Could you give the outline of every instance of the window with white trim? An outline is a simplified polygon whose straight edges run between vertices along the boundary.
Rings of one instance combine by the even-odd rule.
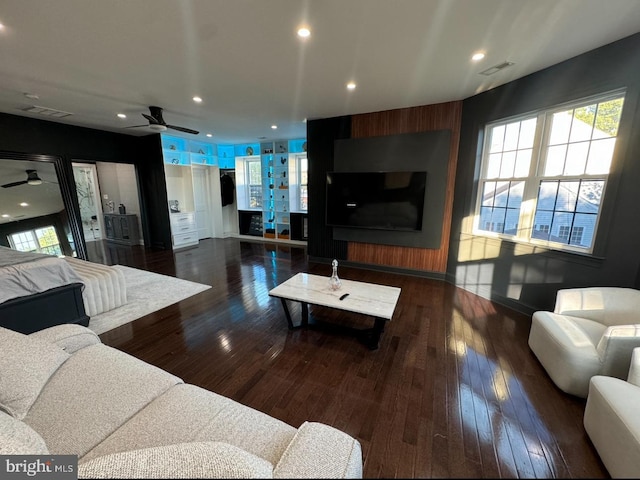
[[[548,246],[552,248],[592,253],[601,207],[615,147],[624,100],[624,93],[618,92],[513,119],[487,124],[484,145],[474,228],[474,234],[495,235]]]
[[[263,198],[262,175],[262,170],[260,158],[246,160],[245,164],[247,192],[247,204],[249,209],[260,209],[262,206]]]
[[[62,255],[62,251],[56,231],[53,225],[11,234],[8,238],[13,249],[25,252],[34,252],[53,255]]]
[[[299,203],[298,207],[300,211],[306,212],[308,209],[308,160],[306,156],[300,156],[297,158],[298,162],[298,174],[299,196]]]

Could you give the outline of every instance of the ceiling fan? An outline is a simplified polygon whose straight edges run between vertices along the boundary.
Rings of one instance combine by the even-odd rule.
[[[49,183],[56,183],[54,182],[43,181],[38,175],[36,170],[30,169],[25,171],[27,175],[26,179],[21,181],[13,182],[2,185],[2,188],[8,188],[15,187],[21,185],[27,184],[35,186],[40,185],[44,182]]]
[[[153,130],[158,131],[164,131],[167,129],[171,129],[183,132],[197,135],[200,132],[184,127],[167,124],[163,118],[163,110],[161,107],[153,106],[149,106],[150,115],[143,113],[141,115],[149,121],[149,123],[144,125],[139,125],[127,127],[126,128],[148,127]]]

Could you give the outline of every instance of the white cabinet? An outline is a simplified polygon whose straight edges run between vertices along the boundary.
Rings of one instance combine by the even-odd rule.
[[[173,249],[180,248],[199,244],[198,235],[194,212],[180,212],[178,213],[170,213],[170,224],[171,226]]]

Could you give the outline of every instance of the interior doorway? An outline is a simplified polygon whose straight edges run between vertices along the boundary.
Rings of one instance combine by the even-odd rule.
[[[209,238],[213,237],[212,217],[211,196],[210,182],[211,178],[210,167],[192,165],[192,172],[194,199],[194,209],[199,239]]]

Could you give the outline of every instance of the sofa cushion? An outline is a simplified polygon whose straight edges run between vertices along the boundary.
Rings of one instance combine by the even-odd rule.
[[[80,464],[78,470],[79,478],[182,478],[272,478],[273,467],[270,463],[243,450],[228,444],[216,442],[194,442],[147,448],[101,456]]]
[[[81,325],[75,324],[61,324],[28,334],[32,338],[37,338],[50,343],[54,343],[70,354],[75,352],[90,345],[101,343],[99,337],[90,329]]]
[[[56,345],[4,328],[0,328],[0,392],[0,409],[19,419],[23,419],[36,400],[54,372],[68,359],[69,355]]]
[[[174,387],[151,403],[99,445],[86,455],[85,460],[112,453],[175,443],[217,441],[231,444],[266,460],[275,465],[296,433],[296,429],[285,423],[258,411],[227,398],[193,385],[182,384]]]
[[[0,455],[45,455],[49,453],[45,443],[41,436],[26,424],[3,412],[0,412]]]
[[[345,433],[325,424],[313,422],[305,422],[298,430],[294,438],[275,467],[273,474],[275,478],[362,478],[362,456],[360,443]]]
[[[180,379],[158,368],[117,350],[101,344],[95,344],[82,349],[73,354],[52,377],[25,418],[25,422],[41,434],[52,453],[84,455],[157,397],[176,384],[181,383]]]

